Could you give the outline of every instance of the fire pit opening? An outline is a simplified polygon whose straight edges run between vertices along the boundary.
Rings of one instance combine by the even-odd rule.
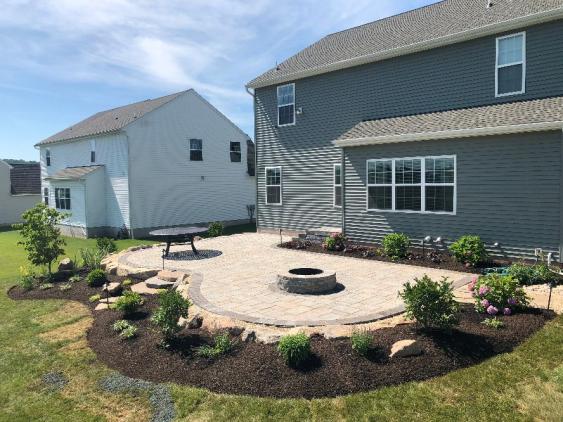
[[[311,268],[295,268],[297,269],[293,269],[289,270],[289,273],[296,275],[309,276],[314,275],[318,275],[323,273],[323,270],[319,269]]]

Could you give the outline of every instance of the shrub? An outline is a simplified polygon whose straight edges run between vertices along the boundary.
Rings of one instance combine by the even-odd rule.
[[[559,279],[559,276],[550,270],[547,264],[543,263],[539,263],[534,266],[532,278],[532,284],[544,284],[551,283]]]
[[[383,240],[383,249],[385,254],[393,260],[405,258],[407,255],[410,244],[410,240],[408,236],[404,234],[400,233],[391,233],[393,234],[386,235]]]
[[[88,299],[90,303],[93,303],[99,301],[101,299],[101,295],[100,294],[97,294],[90,296]]]
[[[121,311],[126,315],[134,313],[143,303],[143,300],[140,294],[130,291],[125,291],[122,296],[117,299],[115,303],[115,309]]]
[[[495,317],[496,318],[488,318],[483,321],[482,320],[482,324],[486,325],[487,327],[495,329],[499,329],[504,327],[504,323],[500,320]]]
[[[466,235],[461,237],[455,242],[451,244],[449,248],[455,259],[459,262],[475,266],[483,262],[487,259],[487,254],[484,243],[479,236]]]
[[[478,312],[493,315],[501,314],[510,315],[517,310],[528,305],[528,298],[516,279],[508,275],[492,274],[479,277],[479,278],[471,283],[472,293],[476,300],[475,307]]]
[[[79,251],[82,263],[82,266],[92,270],[101,268],[101,262],[105,255],[104,251],[97,249],[88,249],[86,248]]]
[[[344,234],[340,233],[334,233],[324,239],[323,244],[323,248],[329,251],[342,251],[346,249],[348,240]]]
[[[112,326],[113,330],[116,331],[120,332],[126,329],[131,326],[133,326],[126,320],[117,320]]]
[[[123,287],[126,287],[132,285],[133,283],[131,279],[126,279],[121,283]]]
[[[19,245],[23,245],[28,255],[28,260],[34,265],[39,266],[46,265],[48,269],[48,274],[52,275],[52,264],[58,257],[64,253],[63,247],[65,242],[61,235],[60,229],[56,226],[67,216],[51,208],[47,207],[44,203],[39,203],[34,207],[26,211],[22,215],[23,223],[14,225],[15,229],[19,230],[23,240],[18,242]]]
[[[217,334],[214,338],[214,346],[206,345],[197,348],[196,353],[199,356],[204,358],[213,359],[217,358],[222,355],[224,355],[231,351],[234,346],[234,344],[227,333],[223,333],[221,334]]]
[[[363,356],[367,355],[373,341],[373,336],[365,331],[356,331],[352,333],[350,340],[352,348],[355,352]]]
[[[59,290],[62,291],[67,291],[71,289],[72,289],[72,283],[65,283],[61,285],[60,284]]]
[[[523,263],[515,263],[508,268],[507,273],[522,284],[528,285],[532,284],[534,276],[534,270],[533,266],[527,265]]]
[[[130,326],[122,331],[121,330],[120,337],[123,339],[130,339],[136,336],[138,330],[136,326],[130,325],[132,326]]]
[[[299,333],[297,334],[284,336],[280,341],[278,345],[278,351],[287,364],[294,367],[299,365],[306,361],[310,357],[311,353],[310,338],[304,333]]]
[[[32,271],[31,271],[26,267],[20,266],[20,278],[18,283],[21,288],[25,290],[29,290],[33,289],[34,283],[34,277],[35,277]]]
[[[81,277],[78,275],[73,275],[73,276],[69,278],[69,282],[73,283],[77,283],[81,281]]]
[[[99,269],[95,269],[91,271],[90,272],[87,277],[87,282],[90,287],[99,287],[103,286],[106,282],[107,281],[106,276],[103,270]]]
[[[404,289],[398,294],[405,301],[406,314],[408,317],[415,320],[425,328],[435,327],[436,328],[448,329],[459,323],[458,317],[459,305],[454,299],[453,289],[452,284],[447,281],[447,278],[443,278],[440,282],[436,282],[426,275],[419,279],[415,279],[414,285],[409,282],[403,285]]]
[[[224,225],[220,222],[213,222],[209,225],[208,230],[208,236],[211,237],[217,237],[222,235],[224,230]]]
[[[188,310],[191,303],[175,290],[167,290],[159,293],[159,307],[154,313],[151,319],[154,324],[158,326],[165,338],[170,338],[181,329],[177,323],[181,317],[186,318],[188,315]]]
[[[97,249],[103,253],[105,255],[117,252],[117,246],[115,242],[111,239],[106,237],[96,238],[96,243]]]

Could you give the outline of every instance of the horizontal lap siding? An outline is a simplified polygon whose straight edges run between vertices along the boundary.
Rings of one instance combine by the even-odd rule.
[[[554,252],[558,251],[560,230],[561,131],[523,135],[476,138],[457,140],[432,141],[351,148],[345,149],[346,196],[345,200],[346,232],[353,240],[371,243],[379,243],[384,235],[393,232],[403,232],[419,241],[426,236],[441,237],[451,241],[464,234],[479,234],[489,246],[499,241],[503,253],[510,255],[533,254],[533,248],[540,248]],[[457,155],[457,215],[428,215],[366,211],[366,160],[378,158],[396,158],[428,155]]]
[[[303,108],[303,114],[296,116],[296,126],[277,128],[276,86],[257,89],[255,93],[255,124],[257,147],[258,223],[261,228],[283,228],[300,230],[324,225],[341,226],[341,212],[333,206],[332,170],[334,164],[341,161],[341,152],[331,142],[362,120],[399,116],[552,96],[563,95],[563,42],[559,42],[563,31],[563,21],[527,28],[527,75],[526,94],[501,98],[495,98],[495,66],[496,36],[489,37],[303,79],[295,82],[296,108]],[[264,169],[268,166],[283,166],[283,206],[265,205]],[[484,143],[481,147],[483,155],[495,148]],[[505,176],[499,175],[499,182]]]

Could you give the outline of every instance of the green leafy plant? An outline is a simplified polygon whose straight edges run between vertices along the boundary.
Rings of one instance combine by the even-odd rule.
[[[59,290],[62,291],[67,291],[71,289],[72,289],[73,286],[72,283],[64,283],[59,286]]]
[[[106,255],[104,251],[96,248],[95,249],[86,248],[80,249],[79,253],[81,258],[82,266],[91,270],[97,269],[101,269],[101,262],[105,255]]]
[[[211,237],[217,237],[222,235],[224,230],[224,225],[220,222],[213,222],[209,225],[208,230],[208,236]]]
[[[277,349],[279,353],[288,365],[295,367],[305,362],[311,356],[311,350],[310,339],[304,332],[292,335],[289,335],[282,337],[278,345]]]
[[[138,330],[136,326],[131,325],[131,326],[121,331],[120,336],[121,338],[126,340],[131,338],[136,337],[137,333]]]
[[[54,287],[54,284],[52,283],[42,283],[39,287],[40,290],[46,290],[50,289]]]
[[[33,289],[34,285],[34,281],[35,277],[33,273],[29,268],[22,266],[20,266],[20,278],[18,283],[21,288],[25,290],[29,290]]]
[[[511,276],[492,273],[478,278],[472,281],[469,285],[469,289],[475,299],[475,307],[478,312],[482,313],[486,313],[492,316],[499,314],[510,315],[515,311],[521,308],[528,306],[529,300],[527,296],[517,280]]]
[[[499,329],[504,327],[504,323],[500,320],[495,317],[496,318],[488,318],[483,321],[482,320],[482,324],[486,325],[487,327],[495,329]]]
[[[486,260],[488,256],[484,243],[479,236],[467,235],[461,237],[455,242],[450,245],[449,249],[457,261],[466,264],[473,266],[476,266]]]
[[[88,299],[90,303],[93,303],[99,301],[101,299],[101,295],[100,294],[97,294],[90,296]]]
[[[400,233],[393,233],[385,236],[383,240],[383,249],[385,254],[389,257],[394,260],[401,259],[406,257],[408,253],[408,249],[411,243],[409,238],[407,235]]]
[[[181,328],[178,324],[180,317],[186,318],[188,315],[188,310],[191,303],[180,294],[180,293],[175,290],[165,290],[159,294],[159,306],[152,316],[151,320],[160,330],[166,339],[169,339],[175,335]]]
[[[373,336],[366,331],[354,331],[351,336],[350,340],[351,342],[351,346],[354,351],[360,355],[365,356],[367,355],[369,351],[373,341]]]
[[[126,320],[122,320],[117,320],[112,326],[113,330],[116,331],[120,332],[126,329],[131,326],[132,326],[131,323]]]
[[[106,282],[107,280],[106,275],[103,270],[99,269],[93,269],[87,276],[87,282],[90,287],[99,287],[103,286]]]
[[[425,274],[421,279],[415,278],[415,284],[408,282],[403,285],[403,289],[399,294],[405,304],[406,314],[409,318],[413,319],[425,328],[435,328],[448,329],[458,324],[459,320],[458,314],[459,310],[459,304],[455,301],[452,284],[448,282],[445,277],[439,282],[434,281]]]
[[[126,287],[132,285],[133,283],[131,279],[126,279],[121,283],[123,287]]]
[[[80,282],[81,281],[81,277],[78,275],[73,275],[73,276],[69,278],[69,282],[74,283]]]
[[[122,296],[117,299],[115,303],[115,309],[122,311],[126,315],[134,313],[139,307],[143,305],[143,300],[140,294],[130,291],[125,291]]]
[[[117,252],[117,246],[115,242],[110,238],[105,237],[101,237],[96,239],[96,245],[97,249],[103,253],[103,255],[111,254]]]
[[[29,261],[34,265],[38,266],[47,265],[49,277],[52,273],[52,264],[58,257],[64,253],[63,247],[66,243],[62,237],[60,230],[57,225],[68,215],[60,213],[54,209],[47,207],[44,203],[40,203],[22,214],[23,223],[14,225],[15,229],[20,230],[20,235],[24,238],[18,244],[23,246],[27,253]]]
[[[196,354],[201,357],[211,359],[215,359],[221,356],[226,354],[232,350],[234,346],[234,342],[232,341],[227,333],[221,333],[214,336],[214,342],[213,346],[205,345],[200,347],[196,349]]]
[[[347,237],[342,233],[334,233],[325,238],[323,242],[323,248],[329,251],[342,251],[346,249],[348,241]]]
[[[542,262],[534,265],[527,265],[523,263],[515,263],[510,266],[507,271],[508,274],[519,281],[523,285],[531,285],[552,283],[559,280],[560,276],[552,271],[547,264]]]

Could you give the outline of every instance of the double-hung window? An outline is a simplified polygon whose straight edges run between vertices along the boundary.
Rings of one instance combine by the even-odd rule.
[[[367,210],[387,211],[455,214],[456,210],[456,156],[440,156],[438,157],[425,157],[367,160]]]
[[[44,204],[48,206],[49,204],[49,188],[44,186],[43,191]]]
[[[341,164],[334,164],[334,198],[333,205],[336,207],[342,207],[342,168]]]
[[[241,143],[239,142],[230,142],[230,158],[231,162],[241,162]]]
[[[48,149],[46,149],[45,156],[46,166],[51,166],[51,151]]]
[[[55,188],[55,203],[57,209],[64,210],[71,210],[71,203],[70,188]]]
[[[282,204],[282,167],[266,167],[265,171],[266,181],[266,204],[278,205]]]
[[[526,32],[522,33],[514,34],[507,36],[497,38],[496,43],[496,97],[505,96],[525,93],[526,65]]]
[[[95,163],[96,161],[96,142],[95,140],[91,140],[90,143],[90,161],[91,163]]]
[[[277,87],[277,100],[278,122],[278,126],[284,126],[291,125],[295,124],[295,84],[291,84],[283,85]]]
[[[190,139],[190,161],[203,161],[202,148],[202,140],[200,139]]]

